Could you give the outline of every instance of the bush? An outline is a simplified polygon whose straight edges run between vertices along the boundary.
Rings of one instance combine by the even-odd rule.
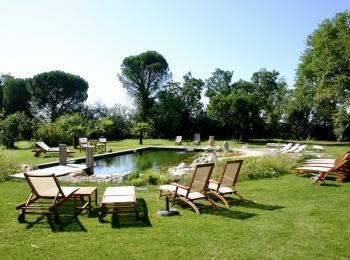
[[[22,112],[17,112],[13,114],[10,115],[0,122],[0,142],[7,148],[14,148],[14,145],[15,141],[22,140],[29,137],[32,133],[33,125],[32,121]]]
[[[6,181],[10,179],[11,178],[10,175],[15,174],[13,173],[19,172],[19,166],[6,157],[2,154],[0,154],[0,182]]]
[[[150,170],[146,171],[141,177],[145,180],[145,182],[151,185],[158,185],[160,182],[160,174]]]
[[[37,130],[35,135],[35,139],[43,141],[50,146],[56,146],[60,143],[64,143],[68,144],[70,140],[68,136],[64,133],[62,129],[58,127],[55,123],[43,123],[41,124],[40,124]]]

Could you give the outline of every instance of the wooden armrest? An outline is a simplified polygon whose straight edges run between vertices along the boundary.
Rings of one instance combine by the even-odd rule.
[[[188,190],[189,188],[180,184],[176,183],[172,183],[172,185],[182,188]]]
[[[214,183],[218,184],[220,183],[214,180],[211,179],[208,181]]]

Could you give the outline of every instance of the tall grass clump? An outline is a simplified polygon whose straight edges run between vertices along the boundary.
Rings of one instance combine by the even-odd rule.
[[[243,162],[241,170],[239,176],[239,180],[246,180],[266,178],[272,177],[276,177],[287,174],[292,173],[294,168],[298,165],[298,159],[294,157],[287,154],[281,154],[276,156],[251,157],[247,157],[243,158]],[[226,162],[225,160],[216,162],[213,174],[213,178],[218,178],[222,172],[224,166]]]
[[[8,180],[12,177],[9,176],[15,173],[18,172],[19,172],[19,166],[11,160],[5,156],[1,153],[0,154],[0,182],[3,182]]]

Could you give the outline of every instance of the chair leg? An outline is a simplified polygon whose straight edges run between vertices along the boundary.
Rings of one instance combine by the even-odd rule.
[[[229,205],[225,198],[219,194],[215,192],[211,191],[212,194],[222,201],[223,204],[224,202],[224,204],[228,209],[229,207]]]
[[[238,196],[240,200],[244,203],[246,203],[246,202],[245,198],[236,191],[233,191],[234,194]]]
[[[205,198],[210,202],[210,203],[214,208],[215,206],[216,211],[218,208],[218,207],[212,199],[208,197]]]
[[[199,210],[197,206],[196,208],[196,206],[193,202],[186,199],[182,197],[180,197],[181,200],[186,203],[199,215],[200,215],[200,211]]]

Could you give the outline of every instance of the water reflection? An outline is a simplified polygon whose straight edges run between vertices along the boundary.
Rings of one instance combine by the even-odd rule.
[[[170,163],[174,161],[180,160],[190,156],[194,155],[194,152],[178,151],[143,151],[139,152],[111,157],[96,159],[97,166],[95,167],[94,172],[95,175],[108,175],[122,173],[130,171],[139,171],[158,167]]]

